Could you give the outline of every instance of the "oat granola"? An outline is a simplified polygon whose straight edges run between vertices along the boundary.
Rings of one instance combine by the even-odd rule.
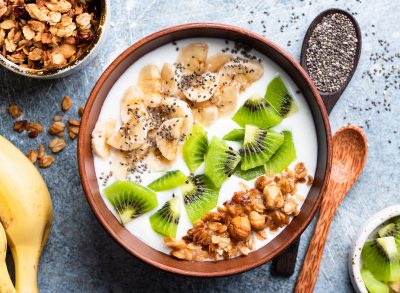
[[[10,61],[23,67],[34,69],[51,69],[63,67],[77,59],[89,49],[93,43],[99,22],[99,1],[78,0],[0,0],[0,53]]]
[[[202,261],[208,259],[227,259],[242,255],[246,255],[254,249],[254,237],[262,240],[267,239],[267,231],[274,231],[289,224],[291,217],[297,216],[299,212],[298,207],[297,184],[305,183],[311,179],[303,163],[297,163],[293,171],[288,169],[278,176],[271,178],[264,175],[259,177],[255,183],[255,188],[246,188],[242,191],[235,192],[231,200],[226,202],[215,211],[207,213],[188,230],[186,235],[181,240],[168,237],[164,239],[164,244],[172,249],[171,255],[178,259],[194,261]]]

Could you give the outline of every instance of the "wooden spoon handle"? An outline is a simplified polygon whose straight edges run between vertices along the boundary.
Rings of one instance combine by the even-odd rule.
[[[299,293],[304,293],[313,292],[314,287],[317,279],[321,260],[330,226],[335,213],[335,206],[330,206],[324,205],[323,201],[321,208],[320,213],[313,236],[312,236],[304,262],[301,270],[299,274],[294,292]],[[329,199],[330,194],[326,194]]]

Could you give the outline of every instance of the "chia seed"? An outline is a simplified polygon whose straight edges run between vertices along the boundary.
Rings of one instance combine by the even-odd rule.
[[[339,13],[334,13],[324,17],[321,21],[315,28],[310,37],[306,54],[306,61],[309,73],[312,79],[319,90],[325,92],[334,92],[340,89],[346,81],[354,66],[354,61],[356,54],[357,45],[358,41],[355,28],[352,22],[346,15]]]

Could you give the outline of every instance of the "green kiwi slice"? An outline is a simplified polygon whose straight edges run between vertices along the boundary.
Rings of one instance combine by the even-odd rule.
[[[156,194],[152,191],[138,184],[128,181],[118,181],[104,189],[104,194],[111,204],[115,209],[121,220],[122,224],[126,224],[135,218],[157,207],[158,203]]]
[[[373,274],[370,271],[363,267],[360,272],[361,274],[362,279],[366,288],[367,288],[369,292],[378,293],[389,293],[390,291],[389,286],[375,278]]]
[[[194,173],[199,167],[203,163],[205,154],[207,151],[208,141],[206,132],[199,124],[195,124],[192,129],[191,134],[187,137],[185,143],[184,141],[182,152],[184,160],[190,171],[190,172]]]
[[[262,165],[251,169],[245,170],[241,170],[241,167],[239,166],[235,169],[234,174],[236,176],[243,179],[248,181],[265,174],[265,169],[264,165]]]
[[[244,142],[243,141],[245,133],[245,130],[243,129],[233,129],[233,130],[226,134],[223,138],[223,140],[232,141]]]
[[[361,253],[362,261],[364,265],[378,280],[385,281],[395,281],[400,279],[400,265],[399,254],[395,240],[393,236],[384,237],[371,241],[365,243]]]
[[[218,199],[219,190],[212,182],[207,176],[202,174],[188,177],[187,184],[182,186],[181,188],[183,196],[185,209],[191,222],[194,223],[210,210],[216,207]]]
[[[163,235],[175,238],[180,217],[180,209],[179,198],[174,196],[174,197],[165,203],[156,213],[151,216],[149,220],[153,230]]]
[[[234,150],[223,141],[215,137],[214,136],[209,145],[209,147],[205,157],[205,173],[211,180],[217,188],[221,187],[224,181],[233,174],[234,170],[239,163],[241,159],[239,153]]]
[[[273,131],[260,128],[250,125],[246,125],[245,130],[245,136],[243,146],[241,150],[242,161],[241,164],[241,170],[248,170],[265,164],[275,153],[283,143],[284,139],[284,135]]]
[[[283,143],[276,152],[266,164],[265,167],[267,175],[272,175],[280,173],[288,167],[296,158],[296,152],[295,147],[293,142],[292,133],[289,131],[283,131],[284,139]]]
[[[281,77],[277,76],[268,84],[267,89],[265,95],[265,99],[280,116],[284,118],[296,112],[298,108],[284,83]]]
[[[261,97],[251,97],[239,108],[232,118],[239,126],[243,127],[247,124],[258,126],[264,128],[269,128],[278,124],[282,121],[282,117],[271,107],[265,99]]]
[[[388,224],[382,228],[378,231],[378,235],[381,237],[393,236],[395,238],[397,245],[399,248],[400,250],[400,217],[397,217],[393,219],[391,223]]]
[[[185,175],[180,171],[178,170],[174,170],[176,171],[171,171],[167,172],[159,178],[154,181],[150,184],[147,186],[151,189],[155,191],[164,191],[169,190],[175,188],[184,184],[187,179]]]

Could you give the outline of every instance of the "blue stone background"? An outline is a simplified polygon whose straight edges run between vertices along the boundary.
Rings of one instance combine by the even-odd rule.
[[[111,61],[130,45],[149,34],[173,25],[191,22],[211,21],[237,25],[264,35],[281,46],[298,59],[303,37],[309,24],[318,13],[328,8],[337,7],[354,12],[363,33],[363,44],[361,60],[352,81],[330,116],[333,131],[349,123],[363,126],[369,141],[369,156],[364,172],[339,209],[330,231],[321,266],[315,292],[353,292],[348,275],[347,262],[348,253],[360,227],[373,213],[399,201],[398,187],[400,176],[400,141],[399,137],[400,91],[392,86],[385,90],[385,84],[392,82],[395,86],[393,76],[386,79],[384,73],[399,65],[400,58],[375,61],[370,60],[371,53],[387,51],[384,56],[394,56],[400,49],[399,1],[385,0],[310,0],[305,1],[293,0],[243,1],[213,0],[202,1],[170,0],[166,1],[152,0],[112,0],[110,13],[112,23],[107,42],[95,61],[79,72],[66,78],[50,81],[31,80],[0,69],[0,133],[26,152],[41,143],[48,143],[50,139],[47,134],[41,134],[35,141],[12,131],[12,120],[7,113],[7,105],[14,101],[23,107],[26,119],[42,122],[48,130],[53,115],[60,114],[60,100],[67,94],[74,98],[73,110],[66,114],[67,118],[76,117],[76,110],[83,105],[96,80]],[[288,292],[292,291],[314,224],[308,228],[302,238],[296,273],[291,278],[281,278],[273,275],[268,264],[246,273],[231,277],[215,279],[197,279],[175,276],[156,269],[133,258],[111,239],[96,220],[84,197],[77,170],[76,145],[75,140],[58,156],[54,166],[47,170],[40,170],[50,190],[54,206],[54,224],[51,236],[41,259],[39,271],[39,286],[42,292],[132,292],[137,291],[162,292]],[[364,75],[375,68],[377,73],[373,81]],[[387,40],[391,45],[380,46],[378,40]]]

